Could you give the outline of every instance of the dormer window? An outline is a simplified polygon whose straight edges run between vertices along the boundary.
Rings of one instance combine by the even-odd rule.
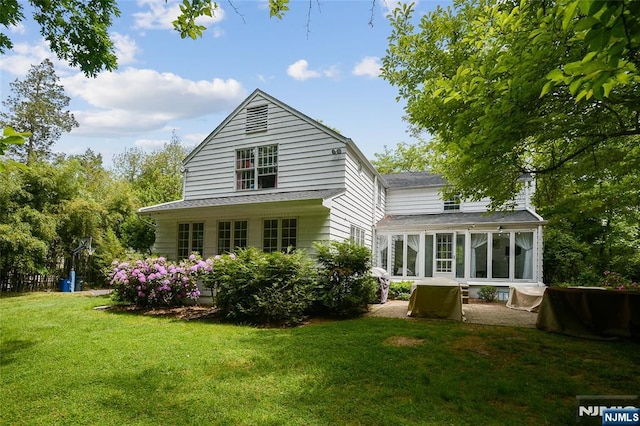
[[[456,195],[454,197],[444,201],[444,211],[459,211],[460,209],[460,197]]]
[[[245,132],[248,133],[258,132],[267,130],[268,106],[267,104],[259,106],[251,107],[246,109],[246,125]]]
[[[277,188],[277,172],[278,168],[277,164],[278,150],[278,145],[269,145],[252,148],[236,150],[236,190],[247,190]]]

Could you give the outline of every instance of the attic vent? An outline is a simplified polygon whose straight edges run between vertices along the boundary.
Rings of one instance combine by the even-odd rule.
[[[261,106],[251,107],[247,108],[246,113],[246,133],[256,132],[261,131],[267,131],[267,125],[268,105],[259,105]]]

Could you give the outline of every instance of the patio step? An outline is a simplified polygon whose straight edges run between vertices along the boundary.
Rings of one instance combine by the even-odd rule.
[[[461,287],[462,301],[463,304],[468,304],[469,302],[469,285],[463,284],[461,284],[460,287]]]

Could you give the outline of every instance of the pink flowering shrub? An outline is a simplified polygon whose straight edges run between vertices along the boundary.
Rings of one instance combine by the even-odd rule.
[[[178,264],[170,263],[163,257],[127,262],[114,261],[112,264],[113,268],[109,275],[110,283],[114,290],[116,299],[122,301],[128,302],[141,306],[160,306],[165,307],[182,305],[189,300],[195,300],[201,295],[196,282],[203,274],[212,271],[213,259],[202,260],[199,256],[192,254],[188,259],[184,259]]]
[[[616,290],[638,291],[640,289],[637,283],[630,280],[619,273],[615,272],[605,271],[604,274],[604,278],[602,281],[602,286],[608,288]]]

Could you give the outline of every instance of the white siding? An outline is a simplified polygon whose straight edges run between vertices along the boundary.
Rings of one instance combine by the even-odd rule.
[[[156,224],[155,243],[153,249],[154,253],[174,260],[177,258],[177,221],[167,220],[156,220]],[[206,237],[206,230],[205,232],[205,239]]]
[[[422,187],[424,188],[389,189],[386,202],[386,214],[408,215],[415,214],[436,214],[444,212],[444,202],[439,191],[440,187]],[[460,206],[460,212],[486,212],[490,201],[486,198],[485,200],[473,202],[461,201]],[[525,210],[525,197],[521,193],[516,199],[516,210]]]
[[[350,149],[345,157],[346,177],[346,193],[336,198],[332,204],[331,217],[332,228],[331,233],[332,239],[342,240],[350,237],[351,226],[354,225],[365,230],[365,245],[372,249],[373,226],[377,218],[382,218],[382,211],[375,206],[377,193],[375,184],[377,180],[374,175],[366,166],[360,162],[355,154]]]
[[[263,220],[268,219],[297,218],[297,248],[313,251],[313,242],[329,240],[329,210],[316,204],[312,206],[308,201],[299,203],[267,204],[258,206],[254,205],[250,207],[244,206],[190,209],[179,212],[166,212],[157,216],[156,240],[153,252],[171,259],[177,259],[177,235],[178,223],[193,222],[203,222],[205,228],[203,257],[210,257],[217,254],[218,221],[227,221],[246,220],[248,224],[248,245],[262,248]]]
[[[245,133],[246,109],[242,109],[202,145],[201,149],[184,165],[187,170],[184,198],[186,200],[270,192],[340,188],[344,187],[344,158],[345,144],[276,104],[269,102],[268,119],[268,128],[267,132]],[[235,191],[235,153],[237,149],[256,147],[278,143],[278,178],[277,189],[254,191]],[[255,106],[268,102],[258,95],[248,106]],[[332,149],[342,149],[343,154],[333,155]]]
[[[392,215],[396,214],[400,215],[417,214],[434,214],[443,212],[443,202],[438,192],[438,188],[432,187],[426,187],[428,188],[389,189],[386,200],[386,213]]]

